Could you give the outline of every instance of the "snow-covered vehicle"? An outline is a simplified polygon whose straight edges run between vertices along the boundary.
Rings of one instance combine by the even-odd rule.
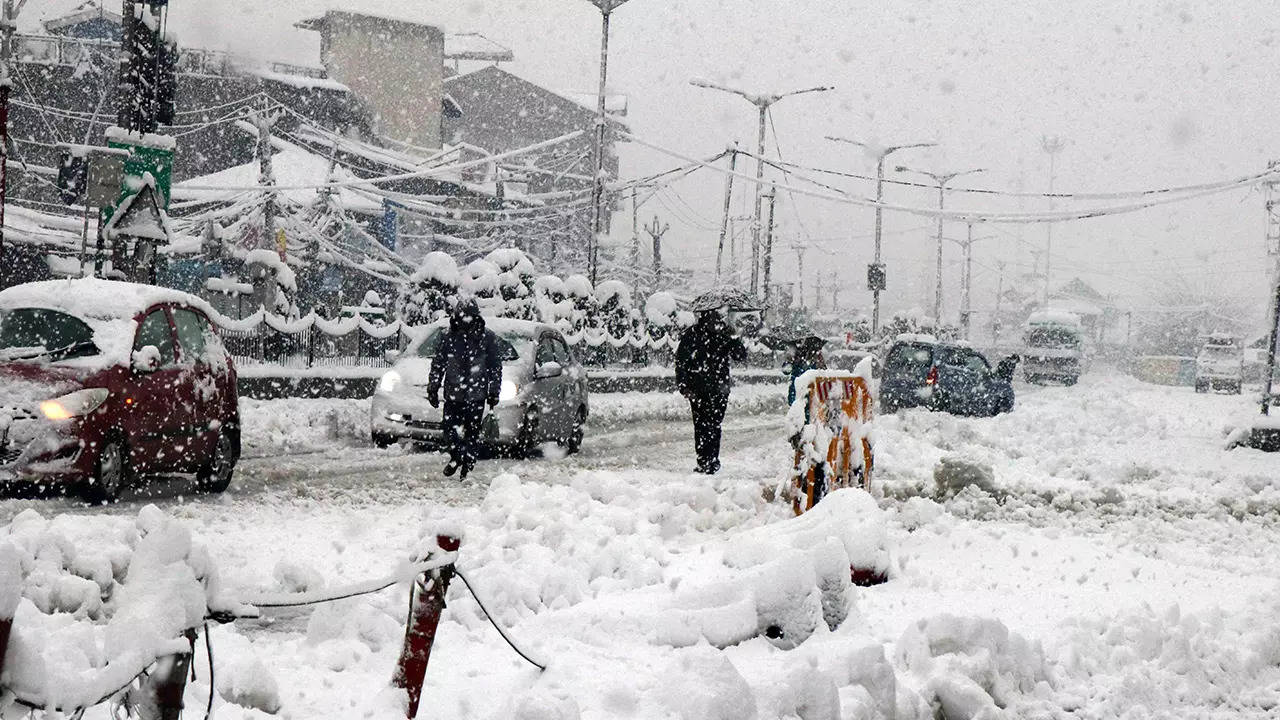
[[[1029,383],[1059,382],[1074,386],[1083,372],[1084,364],[1083,338],[1079,317],[1073,313],[1052,311],[1045,311],[1031,314],[1024,333],[1022,357],[1024,378]]]
[[[929,335],[904,334],[899,336],[886,354],[880,382],[880,405],[882,412],[891,413],[904,408],[920,407],[962,415],[994,416],[1014,409],[1015,396],[1011,382],[1018,360],[1017,356],[1006,357],[993,369],[984,356],[971,347],[950,343],[941,343]]]
[[[40,488],[81,490],[96,501],[113,501],[137,476],[195,472],[199,489],[218,492],[228,487],[241,450],[236,373],[209,320],[211,309],[198,297],[158,287],[94,279],[29,283],[0,292],[0,486],[7,489]]]
[[[521,320],[485,317],[486,326],[497,335],[503,355],[503,377],[499,403],[486,415],[481,435],[488,447],[528,454],[543,442],[557,442],[569,452],[575,452],[582,443],[588,412],[587,375],[558,330],[547,324]],[[431,324],[407,348],[380,380],[371,404],[371,436],[375,446],[386,447],[402,438],[435,446],[445,442],[441,409],[431,407],[426,396],[431,363],[449,322],[441,321]]]
[[[1197,356],[1196,360],[1195,391],[1199,393],[1222,390],[1238,394],[1242,392],[1244,369],[1244,350],[1240,342],[1228,335],[1215,334],[1208,337]]]

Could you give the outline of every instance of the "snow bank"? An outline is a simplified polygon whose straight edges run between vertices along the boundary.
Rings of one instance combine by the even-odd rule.
[[[995,619],[939,615],[919,621],[907,629],[897,644],[898,661],[909,673],[906,679],[915,683],[929,704],[940,709],[947,720],[963,720],[997,716],[999,708],[1008,707],[1023,695],[1031,695],[1039,688],[1050,689],[1043,650],[1039,643],[1027,641]]]
[[[20,597],[1,684],[27,702],[68,710],[88,706],[120,688],[159,657],[190,650],[183,632],[202,625],[210,604],[219,607],[217,574],[204,548],[193,543],[188,530],[153,506],[146,506],[134,519],[62,516],[48,521],[30,509],[16,516],[4,532],[21,565]]]

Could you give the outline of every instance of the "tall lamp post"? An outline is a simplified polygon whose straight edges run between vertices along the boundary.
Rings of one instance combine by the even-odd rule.
[[[873,305],[872,328],[873,335],[878,335],[880,314],[880,296],[885,287],[886,277],[882,261],[882,226],[883,210],[880,204],[883,199],[884,170],[886,158],[891,154],[900,150],[915,148],[934,147],[937,143],[916,143],[891,146],[879,146],[841,137],[827,136],[827,140],[849,144],[862,148],[875,156],[877,168],[874,253],[873,268],[869,269],[868,281],[873,294]]]
[[[940,328],[942,321],[943,271],[943,217],[939,215],[937,221],[936,285],[935,291],[934,314],[935,322]],[[943,210],[945,205],[945,186],[957,177],[986,171],[982,168],[978,168],[942,174],[913,169],[900,165],[894,169],[898,172],[908,172],[926,176],[932,179],[938,185],[939,197],[939,210]]]
[[[606,100],[609,30],[611,13],[630,0],[588,0],[600,10],[602,18],[600,72],[597,100],[597,114],[593,148],[594,162],[592,205],[592,233],[588,243],[588,274],[593,286],[598,280],[598,258],[600,239],[604,231],[605,173],[605,151],[607,127]]]
[[[771,106],[786,97],[808,93],[829,91],[835,88],[827,86],[820,86],[775,94],[755,94],[721,85],[704,79],[693,79],[689,82],[697,87],[722,91],[740,96],[758,108],[758,135],[754,210],[752,228],[752,257],[751,290],[753,294],[758,291],[760,270],[761,237],[764,189],[763,184],[767,113]]]

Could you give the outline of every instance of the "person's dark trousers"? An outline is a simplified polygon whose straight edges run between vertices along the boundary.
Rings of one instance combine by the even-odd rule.
[[[473,467],[478,454],[484,407],[483,403],[470,403],[459,401],[445,401],[443,409],[443,420],[445,439],[448,445],[450,457],[453,462],[468,471]]]
[[[689,397],[694,426],[695,451],[698,457],[698,471],[710,473],[718,472],[720,465],[719,456],[722,432],[721,427],[727,410],[728,394],[716,394],[712,395],[694,394]]]

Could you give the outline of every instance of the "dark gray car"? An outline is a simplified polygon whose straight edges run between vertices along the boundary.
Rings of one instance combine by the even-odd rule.
[[[896,341],[886,354],[880,388],[880,404],[883,412],[894,412],[900,408],[921,407],[963,415],[994,415],[1012,410],[1014,405],[1014,392],[1011,382],[1019,356],[1007,356],[994,370],[982,354],[968,346],[938,342],[929,338],[918,337]]]

